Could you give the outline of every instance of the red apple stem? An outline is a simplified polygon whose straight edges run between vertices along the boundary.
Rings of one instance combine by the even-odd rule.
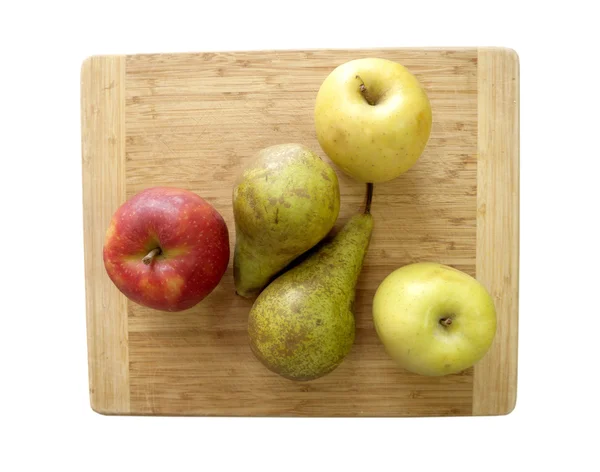
[[[452,323],[452,318],[448,317],[444,318],[441,318],[440,320],[440,324],[442,324],[444,326],[450,326]]]
[[[364,214],[370,214],[373,192],[373,183],[367,183],[367,189],[365,207]]]
[[[368,104],[372,106],[376,105],[377,101],[371,94],[365,85],[364,82],[360,76],[356,75],[356,77],[361,83],[359,87],[359,89],[363,97],[367,102]]]
[[[159,247],[152,249],[142,260],[143,264],[149,265],[151,264],[155,257],[161,253],[161,249]]]

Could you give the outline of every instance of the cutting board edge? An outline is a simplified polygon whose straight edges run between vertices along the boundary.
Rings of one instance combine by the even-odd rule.
[[[125,200],[125,56],[91,56],[84,61],[81,67],[82,178],[83,194],[85,288],[86,296],[86,323],[88,347],[88,367],[90,406],[95,411],[102,414],[125,414],[130,412],[127,310],[127,299],[111,282],[104,268],[102,255],[104,239],[94,236],[94,228],[103,228],[102,235],[106,229],[114,212]]]
[[[519,243],[519,163],[520,159],[519,124],[519,58],[517,52],[510,48],[489,47],[478,49],[478,140],[476,278],[491,292],[495,304],[498,322],[497,334],[489,351],[483,359],[475,365],[473,389],[473,416],[493,416],[510,414],[516,407],[518,359]]]

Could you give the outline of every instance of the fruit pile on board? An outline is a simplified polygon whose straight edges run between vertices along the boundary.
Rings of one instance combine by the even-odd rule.
[[[415,76],[399,63],[376,58],[349,61],[333,70],[320,87],[316,98],[315,115],[316,134],[321,147],[334,164],[351,177],[365,184],[365,204],[334,237],[328,237],[339,215],[340,194],[336,172],[313,151],[298,143],[278,144],[259,151],[252,162],[240,172],[232,190],[236,238],[234,258],[234,279],[237,296],[255,299],[248,318],[248,336],[253,353],[268,369],[286,378],[299,381],[319,378],[335,369],[351,350],[355,335],[354,303],[355,289],[370,242],[374,222],[370,211],[374,184],[389,181],[409,170],[423,153],[431,132],[432,114],[427,94]],[[230,257],[228,229],[221,215],[206,201],[188,190],[155,186],[138,193],[116,210],[106,234],[103,256],[108,275],[121,292],[132,301],[157,310],[176,311],[188,309],[199,303],[217,286],[226,271]],[[400,367],[419,374],[435,376],[456,373],[473,366],[488,350],[496,333],[496,316],[493,301],[486,289],[470,275],[431,260],[398,268],[381,281],[373,300],[373,318],[376,331],[387,352]]]

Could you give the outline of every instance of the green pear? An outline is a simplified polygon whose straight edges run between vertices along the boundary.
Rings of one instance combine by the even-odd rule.
[[[339,185],[335,170],[304,145],[291,143],[271,146],[260,151],[250,165],[245,168],[236,181],[233,192],[233,206],[236,234],[234,257],[234,276],[236,292],[246,298],[254,297],[283,269],[295,259],[313,247],[329,233],[338,217],[340,205]]]
[[[353,216],[332,240],[324,243],[303,261],[273,281],[257,298],[250,312],[248,328],[251,348],[258,359],[270,370],[290,380],[310,380],[318,378],[334,370],[351,350],[355,335],[355,322],[353,310],[355,295],[355,289],[372,234],[373,220],[369,212],[373,184],[368,184],[367,206],[364,213]]]

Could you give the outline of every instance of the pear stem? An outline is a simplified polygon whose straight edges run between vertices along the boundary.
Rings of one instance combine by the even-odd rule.
[[[162,252],[160,246],[156,248],[152,249],[142,260],[143,264],[150,265],[156,256],[160,254]]]
[[[373,193],[373,183],[367,183],[367,187],[366,200],[364,214],[370,214],[371,205]]]
[[[359,87],[359,89],[363,97],[368,104],[372,106],[376,105],[377,101],[376,100],[369,91],[365,85],[364,82],[360,76],[356,75],[356,77],[361,83]]]
[[[446,326],[450,326],[452,323],[452,319],[449,317],[445,317],[447,318],[443,318],[439,321],[441,325]]]

